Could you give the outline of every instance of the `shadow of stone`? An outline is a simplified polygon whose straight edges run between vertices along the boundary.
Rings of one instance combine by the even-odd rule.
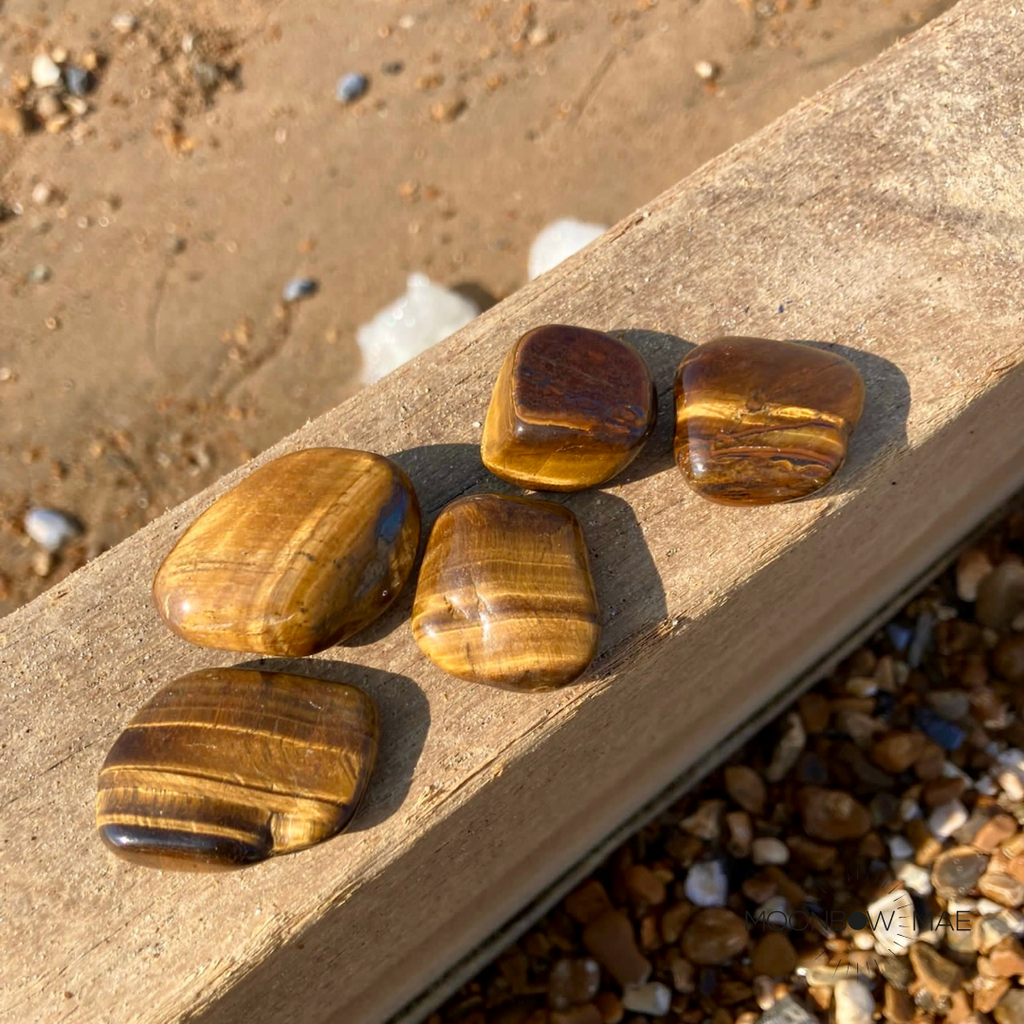
[[[482,314],[499,302],[499,298],[492,293],[478,282],[473,281],[459,282],[451,287],[452,291],[473,302]]]
[[[639,455],[623,472],[607,483],[617,485],[641,480],[674,467],[673,442],[675,418],[674,395],[674,381],[676,368],[683,357],[694,348],[694,344],[671,334],[640,329],[621,329],[606,332],[632,345],[646,361],[655,383],[658,398],[657,421],[654,431]]]
[[[378,759],[363,803],[345,831],[349,833],[371,828],[385,820],[400,807],[408,792],[414,770],[422,752],[430,722],[429,702],[418,685],[406,676],[360,665],[318,658],[262,658],[240,664],[236,667],[273,672],[281,672],[355,686],[369,693],[377,705],[380,728]]]

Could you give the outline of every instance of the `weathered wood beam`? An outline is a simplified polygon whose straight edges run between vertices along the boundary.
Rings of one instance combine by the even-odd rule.
[[[381,762],[354,831],[311,851],[224,876],[161,874],[116,861],[92,834],[97,769],[119,729],[158,686],[189,670],[245,660],[191,647],[165,630],[148,598],[152,573],[182,527],[247,470],[233,473],[0,623],[3,804],[0,814],[0,1017],[5,1020],[150,1021],[379,1021],[400,1009],[674,778],[714,756],[715,747],[791,681],[822,658],[1024,480],[1024,273],[1023,13],[997,0],[966,0],[947,15],[659,197],[576,258],[512,296],[445,343],[285,440],[255,462],[307,445],[345,445],[396,455],[416,482],[428,518],[458,493],[502,488],[482,470],[476,447],[492,382],[506,348],[525,329],[549,321],[625,331],[649,359],[661,391],[661,423],[646,452],[620,483],[565,499],[585,525],[604,613],[602,651],[588,682],[542,697],[501,693],[447,679],[422,658],[409,633],[410,593],[361,641],[308,662],[275,665],[363,684],[380,703],[383,729]],[[727,510],[688,492],[670,456],[672,370],[687,345],[724,333],[804,339],[834,346],[858,363],[868,386],[868,404],[845,469],[822,495],[787,507]]]

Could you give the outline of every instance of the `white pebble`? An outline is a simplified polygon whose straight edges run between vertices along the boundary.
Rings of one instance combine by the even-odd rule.
[[[1008,909],[988,898],[982,897],[977,901],[976,908],[981,915],[986,916],[998,916],[1004,909]]]
[[[869,924],[873,932],[873,939],[877,940],[878,946],[887,955],[899,955],[917,936],[918,929],[915,920],[913,903],[910,893],[904,889],[896,889],[884,894],[868,906],[867,913]]]
[[[114,15],[111,19],[111,27],[120,34],[127,34],[133,31],[137,25],[137,19],[131,14],[126,12],[122,12]]]
[[[944,839],[948,838],[967,822],[969,815],[967,809],[959,800],[952,800],[935,808],[929,817],[928,824],[931,831],[938,838]]]
[[[866,929],[854,933],[853,940],[853,944],[856,948],[864,951],[873,949],[875,946],[875,938],[871,931]]]
[[[991,561],[986,553],[978,549],[969,549],[961,554],[958,560],[956,568],[956,586],[958,597],[963,601],[971,603],[976,602],[978,586],[982,580],[993,568]]]
[[[699,60],[694,66],[694,70],[698,77],[704,81],[711,81],[718,77],[719,67],[714,62],[707,60]]]
[[[66,543],[82,533],[81,527],[76,519],[58,510],[44,507],[34,507],[29,509],[24,518],[24,527],[27,535],[47,552],[56,552]]]
[[[782,865],[788,862],[790,854],[789,848],[779,839],[771,837],[761,837],[754,840],[751,847],[751,859],[755,865]]]
[[[51,186],[47,182],[39,181],[33,188],[31,195],[33,202],[38,205],[44,205],[49,202],[53,194]]]
[[[903,836],[898,834],[887,837],[887,842],[892,860],[911,860],[914,854],[914,849],[911,843]]]
[[[908,797],[904,797],[901,801],[900,808],[900,814],[902,821],[907,822],[922,817],[922,812],[920,806],[912,799]]]
[[[568,217],[550,223],[538,233],[530,247],[528,262],[528,276],[531,281],[547,272],[605,233],[607,225],[582,222]]]
[[[672,992],[667,986],[659,982],[650,982],[636,987],[628,986],[623,990],[622,1005],[627,1011],[658,1017],[666,1015],[670,1011]]]
[[[897,878],[903,882],[906,888],[923,896],[930,895],[933,890],[929,872],[926,868],[922,867],[911,861],[893,861],[892,868]]]
[[[60,68],[48,54],[39,54],[34,57],[31,67],[31,80],[38,88],[46,88],[56,85],[61,79]]]
[[[687,873],[684,888],[686,897],[693,903],[702,907],[715,907],[725,905],[729,894],[728,879],[722,861],[708,861],[694,864]]]
[[[999,787],[995,781],[990,776],[984,776],[973,784],[975,789],[980,795],[990,797],[995,796],[998,792]]]
[[[479,308],[467,298],[432,282],[424,274],[414,273],[407,277],[407,292],[379,312],[371,321],[358,327],[356,338],[363,358],[362,383],[372,383],[462,328],[479,314]]]
[[[1021,779],[1019,773],[1013,770],[1006,770],[999,774],[997,780],[999,785],[1008,798],[1015,803],[1024,800],[1024,784]]]
[[[834,989],[835,1009],[835,1024],[871,1024],[875,1006],[872,992],[864,982],[855,978],[845,978],[837,982]]]

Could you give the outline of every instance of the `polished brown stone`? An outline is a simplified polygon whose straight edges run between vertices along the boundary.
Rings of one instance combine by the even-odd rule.
[[[596,653],[599,635],[598,607],[581,527],[571,511],[550,501],[482,494],[455,500],[440,513],[429,538],[415,596],[412,625],[415,638],[425,654],[443,670],[460,678],[517,690],[549,690],[570,682],[582,674]]]
[[[353,816],[366,790],[378,746],[377,714],[372,698],[354,686],[285,674],[241,669],[213,669],[192,673],[165,687],[141,709],[113,745],[100,772],[96,809],[97,828],[106,844],[122,857],[162,868],[210,870],[240,866],[308,847],[338,834]]]
[[[652,377],[641,355],[630,344],[598,331],[568,325],[548,325],[529,331],[512,347],[498,375],[484,426],[480,452],[485,466],[499,478],[526,488],[551,491],[573,491],[601,484],[618,474],[635,458],[654,428],[657,403]]]
[[[216,501],[190,526],[163,562],[153,584],[154,601],[169,627],[188,641],[210,647],[283,656],[303,656],[325,649],[361,630],[393,602],[412,569],[419,541],[420,513],[413,486],[398,465],[377,454],[338,448],[300,450],[265,464]]]
[[[731,505],[757,505],[799,499],[827,484],[846,458],[848,439],[862,413],[865,389],[858,369],[845,358],[809,345],[756,338],[724,337],[697,347],[680,362],[675,381],[676,411],[675,460],[692,488],[708,500]]]

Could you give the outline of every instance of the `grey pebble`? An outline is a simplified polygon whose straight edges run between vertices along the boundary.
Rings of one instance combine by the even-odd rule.
[[[318,289],[317,282],[309,278],[298,277],[290,280],[283,290],[283,298],[285,302],[292,303],[311,296],[317,293]]]
[[[84,68],[73,65],[68,65],[63,70],[63,74],[65,85],[69,93],[74,96],[84,96],[92,89],[92,81],[89,71]]]
[[[73,516],[55,509],[43,507],[34,507],[29,509],[24,518],[24,527],[28,536],[47,552],[56,552],[66,543],[84,532],[81,523]]]
[[[359,73],[347,73],[337,83],[335,95],[338,101],[347,104],[354,102],[365,94],[369,85],[367,78]]]

